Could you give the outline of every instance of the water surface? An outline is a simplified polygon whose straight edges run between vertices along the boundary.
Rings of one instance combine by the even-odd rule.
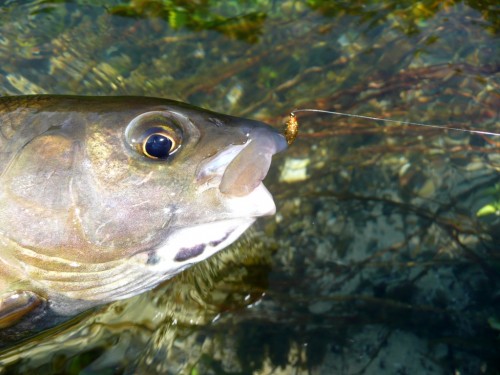
[[[1,373],[43,373],[336,374],[495,374],[499,372],[500,274],[500,188],[500,137],[489,137],[304,113],[298,117],[302,132],[294,145],[274,162],[267,184],[277,201],[277,216],[263,220],[235,246],[149,293],[111,305],[0,355]],[[499,8],[494,1],[291,1],[51,1],[5,1],[0,8],[0,94],[148,95],[177,99],[217,111],[266,121],[278,128],[292,109],[308,107],[499,132],[500,84]]]

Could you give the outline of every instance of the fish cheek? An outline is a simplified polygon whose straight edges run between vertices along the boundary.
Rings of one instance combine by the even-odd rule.
[[[167,208],[171,198],[167,184],[159,177],[158,162],[132,157],[130,151],[123,143],[121,137],[108,128],[94,130],[87,138],[85,149],[85,158],[77,184],[79,215],[85,238],[91,243],[100,247],[100,253],[108,252],[110,257],[115,258],[125,257],[146,249],[149,244],[158,242],[163,230],[171,219]]]
[[[74,159],[75,143],[71,140],[61,135],[54,134],[41,136],[36,138],[25,146],[11,165],[5,176],[5,180],[8,184],[9,193],[15,195],[27,204],[33,204],[43,209],[66,209],[70,203],[67,187],[72,176]]]

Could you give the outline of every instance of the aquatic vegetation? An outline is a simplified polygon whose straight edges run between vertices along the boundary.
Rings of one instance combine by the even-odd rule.
[[[112,6],[109,10],[110,14],[128,17],[155,18],[165,19],[173,30],[185,28],[195,31],[214,30],[228,37],[254,43],[258,41],[267,14],[262,10],[253,11],[252,7],[261,8],[266,2],[256,1],[249,8],[248,4],[241,5],[238,1],[225,2],[210,0],[193,1],[177,0],[132,0],[127,3]]]
[[[491,203],[489,203],[478,210],[476,214],[478,216],[485,216],[493,214],[500,215],[500,184],[496,184],[493,188],[487,190],[485,193],[486,194],[493,196],[495,200]]]

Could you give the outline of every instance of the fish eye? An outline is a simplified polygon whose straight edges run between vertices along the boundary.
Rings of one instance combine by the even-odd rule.
[[[147,158],[160,161],[166,160],[173,154],[178,151],[181,146],[183,137],[182,128],[175,117],[167,112],[160,112],[156,111],[144,113],[133,119],[128,125],[125,131],[125,139],[132,150]]]
[[[153,159],[165,159],[177,150],[176,142],[174,138],[164,132],[155,132],[145,137],[142,143],[142,153],[146,156]]]

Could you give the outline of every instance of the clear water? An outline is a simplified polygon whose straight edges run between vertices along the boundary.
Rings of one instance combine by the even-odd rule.
[[[500,317],[500,217],[494,211],[500,211],[500,137],[486,137],[426,128],[386,126],[373,122],[302,113],[299,117],[301,132],[293,147],[275,159],[267,183],[279,208],[276,216],[262,221],[233,248],[192,269],[154,291],[104,308],[0,355],[0,373],[48,373],[325,374],[497,374],[500,369],[499,337]],[[263,120],[279,128],[290,111],[298,107],[319,108],[394,119],[461,126],[499,132],[500,84],[499,9],[495,2],[421,1],[197,1],[4,1],[0,9],[0,95],[34,94],[142,95],[172,98],[226,113]]]

